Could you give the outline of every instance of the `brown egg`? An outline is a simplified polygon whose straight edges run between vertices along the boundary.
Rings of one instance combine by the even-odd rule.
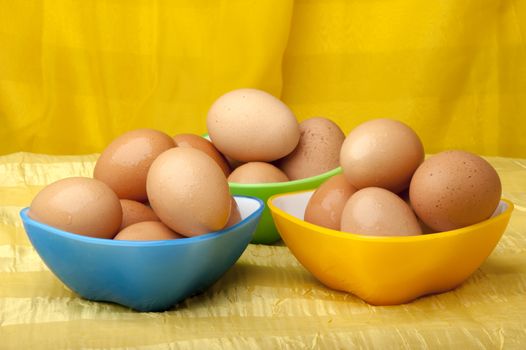
[[[309,201],[306,208],[304,217],[305,221],[335,230],[340,230],[341,217],[344,206],[353,193],[357,191],[346,179],[343,174],[338,174],[328,179],[316,189]]]
[[[177,147],[164,152],[152,163],[147,180],[147,188],[149,201],[151,206],[162,222],[175,231],[186,236],[194,236],[222,229],[227,222],[230,213],[231,199],[228,183],[221,168],[206,154],[196,149],[187,147]]]
[[[115,236],[114,240],[125,240],[142,241],[165,240],[176,239],[185,237],[173,231],[161,222],[157,221],[143,221],[131,225],[127,227],[122,230]]]
[[[298,145],[292,153],[277,161],[277,166],[284,171],[290,180],[296,180],[318,175],[338,167],[340,150],[346,136],[335,123],[328,119],[320,117],[305,120],[299,124],[300,138]]]
[[[341,231],[372,236],[403,236],[420,235],[422,232],[415,215],[409,206],[397,195],[382,188],[370,187],[359,190],[351,196],[345,205],[342,213],[341,222]]]
[[[120,199],[130,199],[142,202],[147,201],[146,186],[146,179],[149,167],[157,156],[166,150],[175,146],[173,139],[164,133],[156,130],[148,129],[139,129],[127,132],[112,141],[102,153],[97,161],[94,171],[94,178],[98,179],[106,183],[117,195]]]
[[[284,182],[289,181],[288,177],[278,168],[271,164],[263,162],[249,162],[240,166],[233,171],[228,178],[228,182],[243,183],[250,184],[263,183]]]
[[[230,227],[238,223],[242,220],[241,214],[238,206],[237,203],[233,197],[232,196],[231,205],[231,209],[229,218],[227,223],[224,228],[225,229]]]
[[[410,201],[409,193],[409,189],[407,189],[397,194],[399,197],[414,211],[413,207]],[[429,227],[417,216],[417,220],[423,234],[427,234],[436,232],[436,230],[434,230]]]
[[[149,207],[142,203],[133,200],[121,199],[120,201],[122,208],[122,219],[121,230],[130,225],[141,222],[146,221],[159,221],[159,219],[153,210]]]
[[[113,238],[119,229],[122,218],[122,211],[119,200],[113,191],[104,183],[95,179],[80,177],[73,177],[60,180],[47,186],[38,193],[32,201],[28,215],[34,220],[62,230],[87,236],[102,238]]]
[[[212,158],[220,167],[227,177],[231,172],[230,167],[227,161],[223,155],[217,150],[211,142],[204,138],[200,136],[192,134],[180,134],[173,137],[176,147],[191,147],[202,151]]]
[[[207,116],[207,126],[210,138],[217,149],[226,156],[242,162],[259,161],[269,162],[283,157],[292,152],[298,143],[300,135],[297,121],[291,110],[281,100],[266,92],[255,89],[239,89],[227,93],[217,99],[212,105]]]
[[[340,156],[340,163],[344,173],[350,183],[359,189],[367,187],[380,187],[398,193],[408,188],[412,176],[414,172],[424,159],[424,149],[418,136],[410,127],[398,121],[386,119],[376,119],[364,123],[354,128],[345,140],[342,146]]]
[[[410,198],[413,208],[422,221],[434,230],[441,231],[451,230],[474,224],[487,219],[492,215],[499,203],[501,195],[501,183],[498,175],[494,168],[484,159],[472,153],[456,150],[439,153],[426,159],[414,174],[410,187]]]

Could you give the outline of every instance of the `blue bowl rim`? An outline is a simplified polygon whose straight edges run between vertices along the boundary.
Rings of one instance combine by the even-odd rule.
[[[157,246],[181,246],[195,244],[222,236],[237,230],[238,227],[260,215],[263,211],[265,205],[262,200],[254,196],[238,195],[234,195],[233,198],[245,198],[256,201],[259,204],[256,210],[238,223],[226,229],[212,232],[197,236],[178,239],[165,240],[145,241],[115,240],[111,239],[91,237],[62,230],[39,222],[30,218],[27,214],[29,207],[23,208],[20,212],[22,221],[32,225],[44,231],[69,239],[89,244],[109,246],[120,247],[142,247],[146,246],[150,247]]]

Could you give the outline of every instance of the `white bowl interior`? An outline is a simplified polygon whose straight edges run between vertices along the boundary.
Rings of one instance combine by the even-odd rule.
[[[306,207],[314,191],[307,191],[305,192],[295,193],[293,194],[281,196],[278,197],[273,200],[273,204],[277,207],[281,209],[291,215],[303,221]]]
[[[278,197],[273,200],[273,204],[277,207],[291,215],[301,220],[304,220],[304,215],[306,207],[314,191],[308,191],[304,192],[289,194]],[[502,213],[506,210],[508,206],[506,202],[501,201],[492,216],[493,217],[498,215]]]
[[[239,197],[235,196],[234,198],[236,202],[238,205],[241,216],[243,220],[247,218],[247,217],[255,212],[260,206],[259,202],[251,198],[243,197]]]

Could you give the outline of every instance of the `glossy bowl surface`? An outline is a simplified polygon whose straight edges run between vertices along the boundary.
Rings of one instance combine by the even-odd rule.
[[[474,273],[495,248],[506,228],[513,210],[513,204],[503,198],[493,216],[489,219],[477,224],[454,230],[417,236],[395,237],[374,237],[336,231],[309,223],[303,220],[304,211],[313,190],[272,196],[268,202],[274,220],[284,242],[301,264],[325,285],[333,289],[349,292],[374,305],[392,305],[406,303],[424,295],[452,290]]]
[[[192,295],[203,291],[215,282],[235,263],[251,241],[265,204],[258,198],[235,196],[242,216],[242,221],[227,229],[195,237],[172,240],[148,241],[121,241],[88,237],[59,230],[31,219],[27,214],[28,208],[23,209],[20,213],[26,232],[32,244],[44,262],[57,277],[72,290],[87,299],[98,301],[111,301],[141,311],[163,311]]]

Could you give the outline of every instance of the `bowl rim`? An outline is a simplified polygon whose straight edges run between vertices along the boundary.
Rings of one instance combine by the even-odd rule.
[[[233,182],[229,182],[229,186],[238,189],[281,189],[294,186],[299,185],[309,184],[332,176],[337,175],[342,171],[341,167],[337,167],[333,169],[318,175],[313,176],[306,178],[295,180],[282,182],[260,183],[253,184]]]
[[[282,182],[260,183],[252,184],[233,182],[229,182],[229,186],[238,189],[265,189],[274,188],[278,189],[296,185],[309,184],[318,180],[321,180],[328,176],[331,177],[337,174],[342,171],[341,167],[337,167],[321,174],[302,179],[294,180],[290,181]],[[212,143],[209,133],[205,133],[200,135]]]
[[[244,198],[255,201],[258,205],[255,211],[239,222],[225,229],[215,231],[197,236],[189,237],[178,239],[142,241],[120,240],[92,237],[65,231],[37,221],[31,218],[27,214],[30,208],[26,207],[20,210],[20,215],[23,222],[34,226],[42,230],[55,235],[72,240],[90,244],[118,247],[127,247],[180,246],[195,244],[201,242],[211,240],[216,238],[236,231],[239,226],[256,217],[262,213],[265,206],[264,202],[257,197],[244,195],[234,195],[235,198]]]
[[[313,192],[316,190],[304,190],[278,194],[273,195],[267,200],[267,204],[272,212],[275,212],[293,223],[310,229],[320,234],[345,239],[373,242],[390,243],[396,243],[415,242],[431,240],[460,235],[477,229],[499,219],[504,215],[510,215],[514,208],[514,204],[509,200],[501,198],[498,205],[502,202],[506,204],[506,209],[501,213],[497,215],[478,223],[460,228],[451,230],[433,233],[410,236],[370,236],[354,233],[340,231],[313,224],[300,219],[277,207],[273,202],[276,198],[289,196],[309,192]],[[279,233],[282,237],[286,235]]]

